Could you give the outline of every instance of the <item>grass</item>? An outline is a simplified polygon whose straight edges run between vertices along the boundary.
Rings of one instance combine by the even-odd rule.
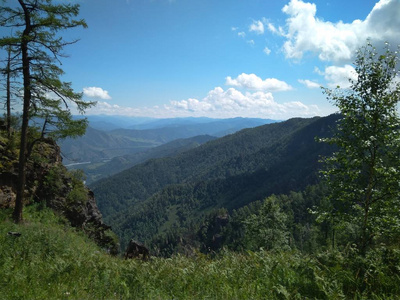
[[[213,258],[200,254],[194,257],[175,256],[167,259],[155,258],[145,262],[134,260],[127,261],[117,257],[112,257],[102,251],[84,235],[67,226],[65,222],[48,209],[33,205],[24,210],[25,222],[21,225],[16,225],[9,220],[10,210],[0,210],[0,299],[348,299],[396,299],[400,292],[400,253],[395,249],[388,254],[388,249],[363,261],[337,252],[326,252],[315,255],[304,255],[296,251],[271,253],[264,251],[242,253],[224,252]],[[7,235],[10,230],[21,233],[20,237]]]
[[[26,222],[22,225],[16,225],[8,221],[3,221],[0,227],[0,268],[2,276],[0,278],[0,294],[6,299],[62,299],[66,297],[88,299],[101,298],[109,293],[107,289],[110,285],[117,286],[110,276],[113,271],[113,259],[100,251],[95,244],[87,240],[85,236],[76,232],[47,210],[32,213],[31,208],[25,211]],[[20,237],[8,236],[7,231],[15,231],[22,233]]]

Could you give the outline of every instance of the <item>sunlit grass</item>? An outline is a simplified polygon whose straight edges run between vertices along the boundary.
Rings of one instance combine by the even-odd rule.
[[[213,257],[199,254],[193,257],[177,256],[170,258],[153,258],[146,262],[135,260],[127,261],[117,257],[112,257],[101,250],[85,236],[71,228],[51,211],[33,206],[24,210],[25,222],[21,225],[16,225],[7,218],[12,212],[8,210],[0,210],[0,294],[2,299],[344,299],[348,298],[381,299],[395,299],[400,293],[400,270],[398,266],[400,259],[399,251],[377,253],[363,262],[337,252],[328,252],[315,255],[306,255],[296,251],[278,252],[273,253],[265,251],[238,253],[226,251]],[[8,235],[9,230],[21,233],[19,237]],[[362,275],[359,270],[367,270]]]

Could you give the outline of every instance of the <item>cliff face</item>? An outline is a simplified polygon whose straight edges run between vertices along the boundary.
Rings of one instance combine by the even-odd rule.
[[[94,194],[84,185],[82,176],[79,172],[71,173],[62,165],[62,159],[59,146],[52,139],[46,139],[38,143],[36,143],[28,160],[27,165],[27,180],[25,193],[26,205],[34,203],[41,203],[51,208],[57,213],[65,217],[71,226],[81,229],[100,246],[113,255],[117,254],[119,250],[119,245],[115,234],[112,232],[110,227],[103,223],[102,216],[97,206]],[[16,188],[17,180],[18,176],[17,151],[10,141],[3,139],[0,142],[0,209],[15,206]]]

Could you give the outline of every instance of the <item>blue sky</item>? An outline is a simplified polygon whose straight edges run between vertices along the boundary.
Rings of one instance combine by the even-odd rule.
[[[74,29],[64,33],[65,38],[80,38],[79,42],[64,49],[70,58],[64,59],[62,67],[66,73],[64,80],[73,82],[74,90],[84,92],[84,99],[98,101],[97,107],[87,110],[87,114],[99,114],[162,117],[204,116],[217,118],[238,117],[254,117],[280,119],[330,114],[335,111],[323,95],[319,86],[333,87],[339,84],[346,88],[347,78],[356,76],[352,66],[355,50],[364,44],[369,37],[378,48],[386,41],[394,45],[400,44],[400,0],[345,0],[315,1],[284,0],[73,0],[81,5],[80,16],[88,22],[89,29]]]

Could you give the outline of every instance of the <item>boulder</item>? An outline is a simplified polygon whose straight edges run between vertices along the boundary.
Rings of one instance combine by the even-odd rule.
[[[148,260],[150,257],[149,250],[144,245],[139,242],[138,242],[135,240],[131,239],[128,245],[124,255],[125,259],[129,259],[136,258],[144,260]]]

